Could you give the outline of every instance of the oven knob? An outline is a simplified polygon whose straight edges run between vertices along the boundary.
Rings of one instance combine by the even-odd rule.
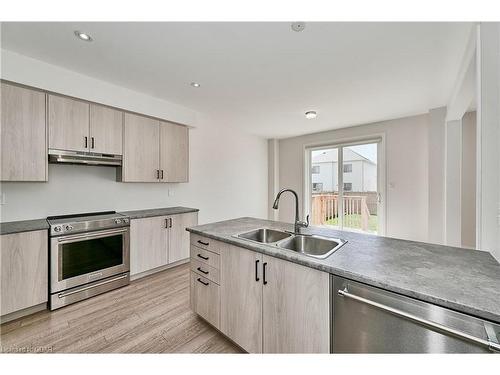
[[[71,231],[73,228],[74,227],[70,225],[66,225],[65,227],[65,231]]]
[[[121,224],[122,220],[120,219],[115,219],[115,223],[117,224]]]
[[[61,226],[55,226],[54,228],[54,232],[60,232],[62,230]]]

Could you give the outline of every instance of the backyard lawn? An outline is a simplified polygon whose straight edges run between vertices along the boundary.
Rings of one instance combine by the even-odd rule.
[[[351,214],[344,217],[344,227],[359,229],[361,229],[361,214]],[[368,223],[368,228],[369,232],[377,233],[377,226],[378,220],[376,215],[370,215]],[[325,222],[326,225],[339,226],[338,218],[333,218]]]

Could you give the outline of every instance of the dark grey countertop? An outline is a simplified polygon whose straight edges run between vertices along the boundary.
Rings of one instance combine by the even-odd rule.
[[[126,215],[133,219],[137,219],[158,216],[165,216],[199,211],[199,209],[184,207],[168,207],[164,208],[159,208],[151,209],[137,210],[120,212],[118,213]]]
[[[287,250],[280,249],[273,245],[265,245],[236,238],[232,235],[263,227],[285,230],[293,230],[292,224],[264,220],[246,217],[188,228],[190,232],[270,255],[401,294],[496,322],[500,324],[500,265],[489,252],[437,245],[317,227],[308,227],[303,233],[315,234],[347,240],[346,244],[329,257],[323,260],[313,258]]]
[[[49,226],[46,219],[38,219],[34,220],[29,220],[6,222],[0,223],[0,235],[8,234],[24,232],[40,230],[44,230],[49,228]]]
[[[34,220],[29,220],[6,222],[0,223],[0,234],[8,234],[24,232],[47,229],[49,228],[49,226],[46,219],[36,219]],[[119,213],[127,215],[132,219],[144,218],[158,216],[163,216],[179,214],[191,212],[198,212],[198,209],[185,207],[167,207],[163,208],[160,208],[119,212]]]

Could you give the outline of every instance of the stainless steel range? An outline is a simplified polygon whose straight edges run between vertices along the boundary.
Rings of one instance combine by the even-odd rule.
[[[129,217],[112,211],[48,217],[50,228],[50,309],[53,310],[64,306],[128,284],[130,280],[129,231]]]

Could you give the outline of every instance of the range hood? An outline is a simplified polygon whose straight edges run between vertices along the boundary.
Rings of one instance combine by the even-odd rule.
[[[79,164],[93,165],[114,166],[122,166],[122,156],[120,155],[105,154],[88,152],[69,151],[53,149],[48,150],[50,164],[51,163]]]

